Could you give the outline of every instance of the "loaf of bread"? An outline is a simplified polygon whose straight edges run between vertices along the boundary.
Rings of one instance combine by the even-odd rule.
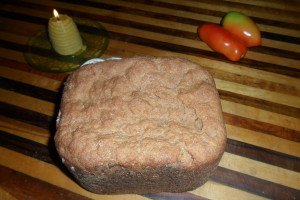
[[[115,61],[107,61],[100,63],[87,65],[72,73],[66,81],[61,104],[55,139],[57,150],[63,162],[81,186],[92,192],[102,194],[115,194],[130,193],[141,194],[165,192],[182,192],[192,190],[202,185],[216,168],[224,151],[226,143],[226,134],[219,97],[212,76],[199,65],[188,60],[168,57],[134,57]]]

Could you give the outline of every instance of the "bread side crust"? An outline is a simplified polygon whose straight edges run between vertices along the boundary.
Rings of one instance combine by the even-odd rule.
[[[101,194],[147,194],[163,192],[168,192],[179,193],[193,190],[199,187],[205,183],[213,172],[217,167],[221,156],[219,159],[198,167],[191,170],[182,169],[177,166],[170,165],[158,168],[148,167],[139,170],[123,167],[119,165],[99,166],[96,169],[89,171],[78,169],[66,165],[82,187],[91,192]]]

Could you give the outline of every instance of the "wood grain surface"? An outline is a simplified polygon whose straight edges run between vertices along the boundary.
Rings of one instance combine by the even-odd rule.
[[[70,0],[54,1],[18,0],[14,1],[1,1],[0,6],[0,188],[0,199],[76,199],[223,199],[300,199],[300,2],[295,0],[217,0],[213,1],[207,0],[146,0],[97,0],[75,1]],[[35,70],[26,63],[24,56],[29,38],[39,31],[45,29],[54,8],[73,17],[90,19],[100,23],[109,31],[109,46],[103,57],[130,57],[136,55],[171,56],[185,58],[198,63],[208,70],[214,77],[219,92],[228,135],[226,151],[216,171],[204,185],[193,191],[179,194],[164,193],[141,195],[126,194],[122,195],[99,195],[88,192],[78,185],[63,166],[55,150],[53,139],[55,132],[55,121],[60,101],[63,83],[68,74],[52,74]],[[259,26],[263,39],[262,46],[249,48],[246,57],[237,62],[231,62],[222,56],[210,50],[198,37],[196,31],[198,26],[206,22],[218,23],[226,13],[233,10],[242,12],[252,18]],[[44,50],[39,53],[46,56],[49,52]]]

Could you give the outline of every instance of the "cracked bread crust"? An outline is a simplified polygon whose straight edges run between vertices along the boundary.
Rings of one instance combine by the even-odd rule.
[[[108,61],[86,66],[71,74],[66,82],[61,105],[61,116],[57,123],[57,132],[55,136],[56,147],[65,164],[75,176],[81,185],[91,191],[98,193],[133,193],[180,192],[194,189],[206,181],[209,173],[215,169],[224,151],[226,140],[226,133],[218,94],[212,76],[197,64],[184,59],[151,57],[136,57],[115,61]]]

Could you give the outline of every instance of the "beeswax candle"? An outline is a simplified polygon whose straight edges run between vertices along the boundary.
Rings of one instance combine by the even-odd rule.
[[[73,20],[73,19],[66,15],[59,15],[57,11],[55,9],[53,10],[54,16],[49,20],[48,27],[49,37],[52,45],[54,49],[58,54],[65,55],[73,55],[85,49],[85,46],[84,46],[80,35],[76,25]]]

